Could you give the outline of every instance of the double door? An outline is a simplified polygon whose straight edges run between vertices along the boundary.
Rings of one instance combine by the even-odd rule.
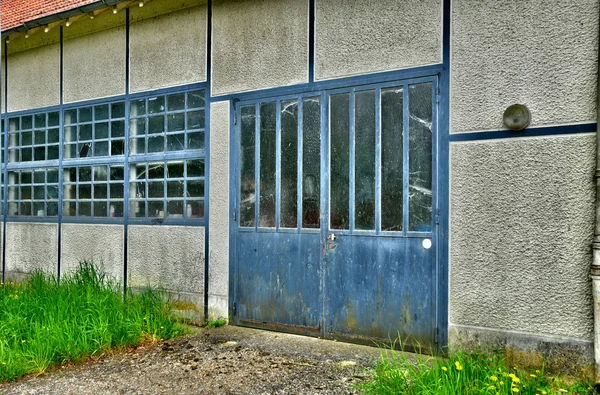
[[[234,134],[237,150],[233,156],[233,187],[235,191],[233,226],[233,262],[232,319],[235,324],[358,342],[401,338],[406,344],[433,347],[436,341],[437,277],[436,264],[437,232],[436,213],[437,77],[331,90],[315,93],[236,103]]]

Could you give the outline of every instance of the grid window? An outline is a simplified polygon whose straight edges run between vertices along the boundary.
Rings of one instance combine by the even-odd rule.
[[[63,169],[63,215],[67,217],[94,217],[98,218],[109,217],[123,217],[124,199],[124,165],[99,165],[92,166],[67,167]]]
[[[129,188],[130,216],[140,218],[204,218],[205,168],[204,160],[176,160],[174,161],[130,164],[130,183]]]
[[[22,216],[55,217],[58,215],[59,182],[59,172],[58,168],[26,170],[9,171],[8,176],[8,216]]]
[[[9,118],[8,122],[9,144],[8,142],[9,154],[9,162],[13,163],[50,160],[59,160],[59,112],[48,112]]]
[[[70,159],[92,157],[100,157],[124,155],[125,145],[125,103],[121,101],[112,103],[65,110],[64,115],[64,159]]]
[[[135,155],[192,150],[200,150],[205,149],[205,90],[194,91],[167,95],[156,96],[132,101],[130,109],[130,154]]]

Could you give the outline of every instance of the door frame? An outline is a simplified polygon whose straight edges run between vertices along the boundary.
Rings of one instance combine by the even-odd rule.
[[[243,93],[222,97],[230,102],[230,141],[229,230],[229,312],[230,322],[234,325],[238,325],[236,306],[238,294],[237,286],[238,258],[236,249],[237,239],[237,205],[239,182],[239,140],[236,109],[239,102],[270,100],[302,94],[319,96],[326,101],[321,110],[321,128],[326,127],[323,123],[328,121],[328,95],[337,89],[344,90],[361,87],[367,85],[399,82],[408,83],[414,80],[437,78],[437,91],[435,95],[437,107],[437,141],[433,155],[436,165],[433,185],[437,192],[432,203],[436,240],[435,285],[435,338],[439,352],[444,352],[448,344],[448,317],[449,227],[449,212],[450,206],[449,191],[449,73],[444,64],[439,64],[411,69],[379,73],[365,76],[342,78],[334,80]],[[324,204],[329,208],[329,191],[321,189],[321,242],[326,242],[329,225]],[[327,150],[321,164],[321,188],[328,188],[328,166],[329,154]],[[321,149],[328,149],[329,133],[321,138]]]

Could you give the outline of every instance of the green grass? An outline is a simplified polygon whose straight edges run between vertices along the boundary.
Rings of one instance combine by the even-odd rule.
[[[226,325],[228,321],[224,318],[223,317],[219,317],[219,318],[211,320],[209,320],[204,324],[205,328],[212,329],[220,327]]]
[[[528,395],[565,394],[594,394],[593,383],[584,379],[577,381],[552,377],[545,374],[543,367],[537,370],[529,371],[515,367],[508,367],[503,356],[498,353],[489,353],[475,352],[471,353],[457,352],[445,359],[419,355],[409,355],[402,352],[389,349],[383,351],[381,359],[377,365],[371,380],[359,386],[364,394],[465,394],[507,395],[524,394]]]
[[[92,263],[82,262],[76,272],[61,279],[60,284],[54,277],[38,273],[33,274],[24,284],[8,283],[0,285],[0,381],[8,381],[27,374],[43,372],[55,365],[78,361],[115,349],[122,349],[149,341],[174,337],[184,333],[185,329],[170,317],[172,304],[163,291],[149,289],[139,293],[132,293],[129,289],[124,298],[119,286],[97,271]]]

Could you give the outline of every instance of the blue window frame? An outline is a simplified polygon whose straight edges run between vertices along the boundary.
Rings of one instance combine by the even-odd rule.
[[[8,203],[5,214],[13,220],[52,220],[61,216],[65,222],[119,222],[204,224],[205,219],[206,91],[202,83],[188,86],[126,96],[2,115],[1,121],[2,135],[0,146],[0,161],[2,166],[0,193],[4,199],[0,202],[3,213],[5,199]],[[7,187],[3,188],[5,175]]]

